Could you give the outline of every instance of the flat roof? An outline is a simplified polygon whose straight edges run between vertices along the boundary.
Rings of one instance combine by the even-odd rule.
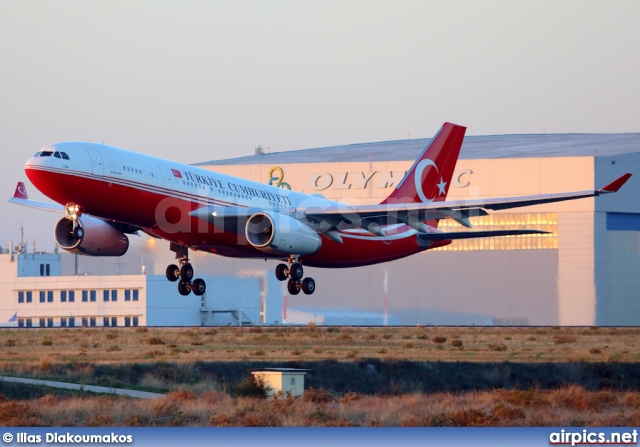
[[[640,133],[614,133],[610,134],[525,134],[515,135],[469,136],[465,137],[459,159],[533,158],[589,156],[612,156],[640,152]],[[220,165],[236,165],[316,163],[381,161],[400,161],[415,160],[432,139],[426,138],[354,144],[280,152],[196,163],[195,166]]]

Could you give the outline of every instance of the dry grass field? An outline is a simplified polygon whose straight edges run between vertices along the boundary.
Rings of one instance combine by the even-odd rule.
[[[306,327],[183,328],[99,328],[0,330],[0,370],[12,365],[32,365],[40,363],[81,362],[97,363],[154,362],[158,361],[184,363],[200,361],[210,362],[261,361],[316,361],[330,359],[340,361],[351,361],[361,358],[386,360],[400,359],[413,361],[478,362],[640,362],[640,328],[578,328],[414,327],[378,327],[374,328],[320,327],[310,325]]]
[[[152,401],[102,396],[92,397],[57,396],[50,394],[27,400],[22,399],[0,400],[0,426],[238,426],[242,427],[295,426],[369,427],[380,426],[477,426],[640,426],[640,393],[607,391],[589,392],[577,387],[567,387],[556,390],[528,391],[506,390],[460,393],[408,394],[396,396],[368,396],[351,393],[340,397],[312,390],[300,398],[282,397],[268,400],[243,397],[232,397],[222,392],[210,391],[199,394],[187,391],[172,392],[165,398]]]
[[[166,399],[147,401],[108,396],[79,395],[0,382],[0,425],[109,426],[538,426],[543,425],[592,426],[640,426],[640,328],[507,328],[483,327],[341,328],[308,326],[304,327],[190,328],[99,328],[0,330],[0,374],[168,392]],[[288,396],[268,400],[248,396],[242,389],[249,370],[267,366],[288,366],[309,368],[306,394],[298,399]]]

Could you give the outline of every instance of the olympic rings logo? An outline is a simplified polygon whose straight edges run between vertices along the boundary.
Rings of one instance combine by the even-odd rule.
[[[284,177],[284,173],[282,168],[278,166],[273,166],[269,171],[268,175],[270,179],[268,183],[270,185],[289,190],[291,190],[290,185],[286,182],[283,181]]]

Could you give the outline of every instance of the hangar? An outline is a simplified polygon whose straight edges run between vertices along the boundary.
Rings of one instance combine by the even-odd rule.
[[[336,270],[314,269],[318,289],[312,297],[295,297],[289,306],[312,307],[320,313],[327,308],[385,311],[395,316],[404,324],[599,325],[640,325],[640,199],[640,133],[622,134],[561,134],[470,136],[465,138],[447,199],[459,200],[597,189],[626,172],[635,174],[618,194],[505,211],[471,219],[476,230],[528,228],[550,231],[549,235],[531,235],[454,241],[451,245],[389,263],[367,267]],[[431,139],[414,139],[349,145],[265,154],[260,146],[254,156],[199,163],[199,167],[307,193],[321,194],[327,198],[356,205],[380,203],[398,183]],[[464,231],[455,221],[440,221],[439,229]],[[384,292],[382,277],[389,276],[388,294]]]

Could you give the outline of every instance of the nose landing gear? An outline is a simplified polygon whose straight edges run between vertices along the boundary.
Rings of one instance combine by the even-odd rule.
[[[289,280],[287,286],[288,292],[292,295],[297,295],[301,290],[308,295],[313,294],[315,290],[315,281],[310,276],[302,280],[304,272],[303,268],[296,255],[291,255],[288,261],[288,264],[280,264],[276,267],[275,272],[277,279],[281,281]]]

